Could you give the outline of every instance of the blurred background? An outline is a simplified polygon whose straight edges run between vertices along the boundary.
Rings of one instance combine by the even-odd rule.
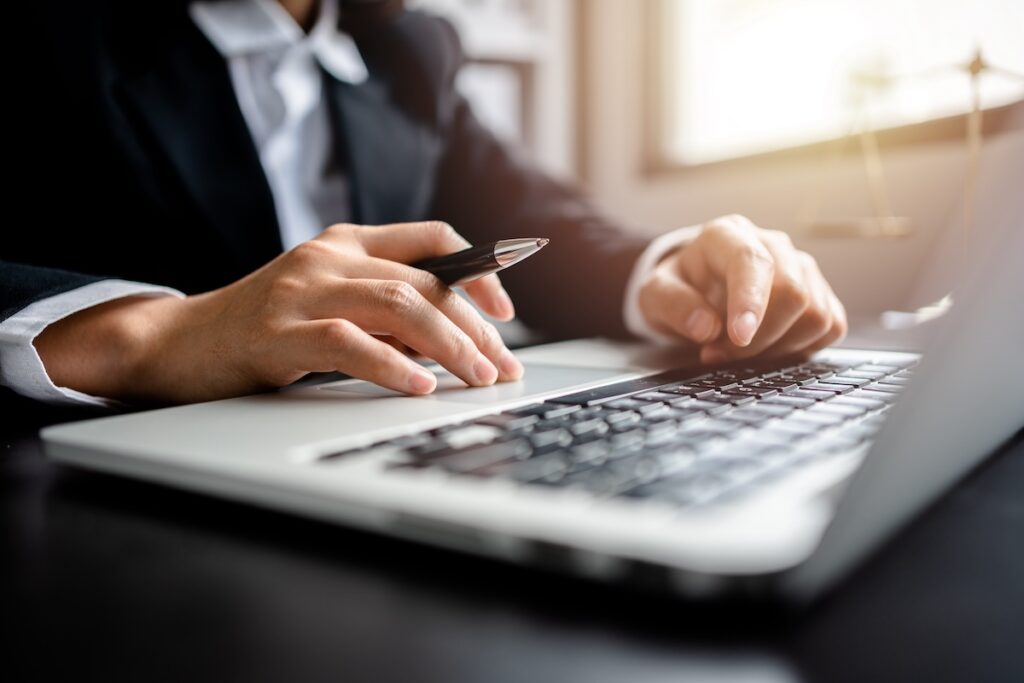
[[[606,211],[637,230],[653,234],[727,213],[744,213],[760,225],[789,231],[798,245],[815,255],[853,315],[872,315],[886,309],[910,310],[947,294],[965,238],[984,227],[986,216],[1010,195],[1024,195],[1024,3],[1019,0],[410,0],[408,4],[448,17],[458,29],[471,62],[458,83],[490,128],[521,147],[548,171],[583,185]]]

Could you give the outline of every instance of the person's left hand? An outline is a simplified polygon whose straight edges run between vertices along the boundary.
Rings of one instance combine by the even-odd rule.
[[[639,304],[646,321],[659,332],[688,340],[699,346],[701,362],[715,364],[761,355],[768,356],[808,355],[840,340],[847,331],[846,312],[810,255],[795,248],[787,233],[759,228],[742,216],[724,216],[705,225],[696,240],[666,256],[641,286]]]

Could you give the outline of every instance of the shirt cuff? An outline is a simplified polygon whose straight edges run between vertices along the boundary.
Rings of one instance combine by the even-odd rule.
[[[670,252],[692,241],[700,232],[703,226],[688,226],[671,231],[654,239],[641,254],[633,268],[627,283],[623,304],[623,314],[625,326],[630,333],[645,340],[665,345],[672,345],[680,343],[678,338],[658,332],[646,321],[640,309],[639,302],[640,289],[660,261]]]
[[[20,394],[47,403],[67,405],[111,407],[119,405],[117,401],[87,394],[55,385],[47,373],[35,347],[33,341],[47,326],[84,309],[116,299],[131,296],[161,297],[166,296],[184,297],[183,293],[170,288],[129,281],[111,279],[96,282],[34,302],[0,323],[0,383]]]

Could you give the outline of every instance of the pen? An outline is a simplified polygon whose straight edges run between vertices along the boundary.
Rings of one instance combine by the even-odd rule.
[[[412,266],[432,273],[449,286],[462,285],[487,275],[504,269],[529,257],[544,247],[550,241],[546,238],[521,238],[501,240],[490,244],[469,248],[443,256],[423,260],[413,263]]]

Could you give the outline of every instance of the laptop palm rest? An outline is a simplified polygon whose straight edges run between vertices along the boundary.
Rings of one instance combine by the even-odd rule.
[[[438,373],[438,386],[433,394],[415,398],[415,400],[467,403],[482,405],[507,402],[536,395],[541,395],[585,384],[604,381],[626,375],[626,371],[615,369],[605,369],[529,363],[524,363],[525,371],[522,379],[515,382],[498,383],[487,387],[468,387],[461,380],[447,372]],[[403,395],[393,391],[364,381],[348,380],[342,382],[323,385],[319,389],[365,399],[369,397],[394,398]]]

